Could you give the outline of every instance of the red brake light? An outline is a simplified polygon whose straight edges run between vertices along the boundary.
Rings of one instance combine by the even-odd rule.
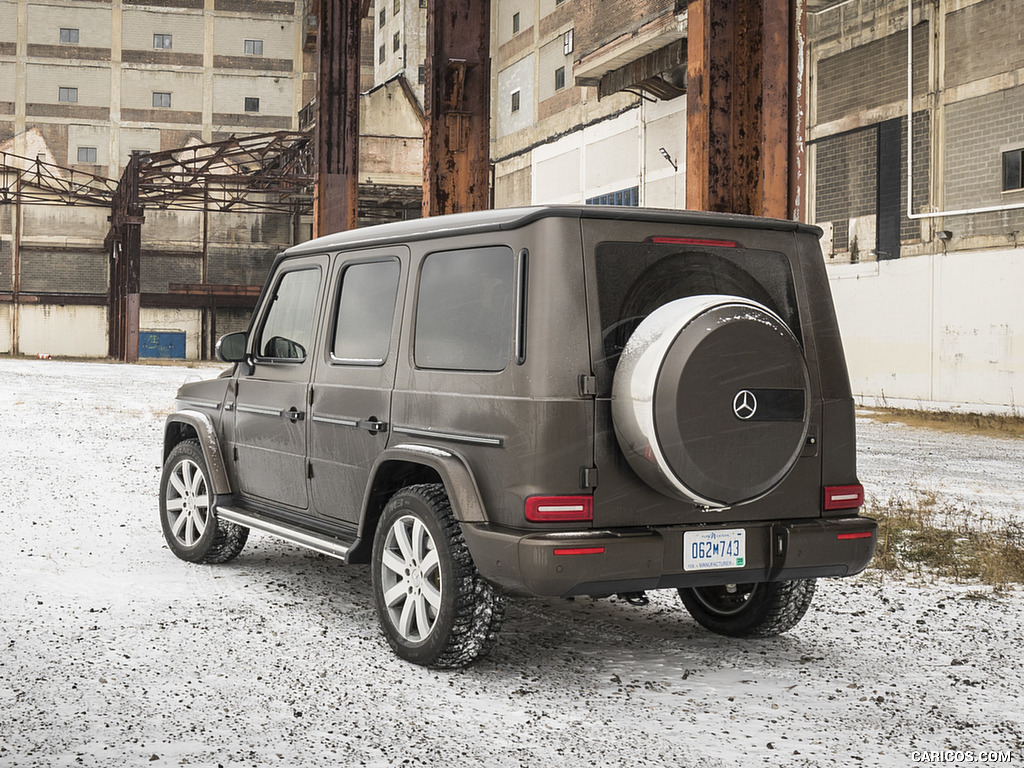
[[[655,236],[647,239],[648,241],[657,244],[690,245],[696,246],[719,247],[740,248],[744,247],[735,241],[715,239],[674,237]]]
[[[831,486],[824,488],[824,510],[832,510],[853,509],[862,506],[864,499],[864,490],[862,485]]]
[[[536,496],[526,499],[525,512],[526,519],[532,522],[588,522],[593,520],[593,496]]]

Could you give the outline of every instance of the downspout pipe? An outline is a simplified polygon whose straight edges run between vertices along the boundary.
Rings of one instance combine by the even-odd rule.
[[[907,136],[906,140],[907,158],[907,217],[911,220],[917,220],[951,216],[976,214],[1024,209],[1024,202],[964,209],[917,213],[913,213],[913,106],[913,0],[907,0]]]

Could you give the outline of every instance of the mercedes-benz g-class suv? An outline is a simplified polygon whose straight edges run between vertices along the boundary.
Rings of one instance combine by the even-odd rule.
[[[218,379],[183,385],[166,425],[159,511],[168,546],[179,558],[194,562],[226,562],[240,553],[252,528],[351,563],[368,563],[382,632],[400,657],[437,668],[465,665],[489,651],[498,637],[507,595],[555,597],[620,595],[640,603],[646,590],[677,588],[684,606],[706,629],[730,636],[770,635],[792,628],[808,609],[817,577],[841,577],[864,570],[875,549],[876,523],[857,514],[864,495],[856,474],[854,405],[819,244],[820,230],[793,222],[717,214],[602,207],[534,207],[430,218],[343,232],[290,248],[277,258],[246,332],[228,334],[217,344],[220,358],[235,365]]]

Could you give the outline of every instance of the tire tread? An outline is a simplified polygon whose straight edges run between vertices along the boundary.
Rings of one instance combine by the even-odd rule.
[[[442,483],[411,485],[402,489],[398,494],[417,498],[437,519],[452,561],[454,600],[450,631],[443,647],[426,665],[435,668],[457,668],[464,667],[487,655],[496,644],[505,615],[505,597],[480,575],[473,562],[462,532],[460,523],[455,519],[447,493]],[[407,658],[402,646],[385,630],[386,639],[398,655]],[[382,626],[388,620],[381,615]]]

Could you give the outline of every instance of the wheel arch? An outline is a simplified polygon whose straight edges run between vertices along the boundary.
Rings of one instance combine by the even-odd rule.
[[[468,464],[462,456],[452,451],[425,445],[403,444],[386,450],[379,456],[372,468],[363,501],[358,539],[360,543],[349,555],[349,562],[368,562],[377,525],[388,501],[396,492],[407,486],[425,483],[440,483],[447,493],[455,519],[461,523],[472,522],[486,522],[486,516],[478,486]]]
[[[213,422],[210,416],[199,411],[185,410],[174,412],[168,416],[165,423],[163,451],[162,461],[166,460],[174,446],[185,440],[196,439],[201,447],[215,493],[219,495],[231,494],[231,487],[224,462],[224,458]]]

